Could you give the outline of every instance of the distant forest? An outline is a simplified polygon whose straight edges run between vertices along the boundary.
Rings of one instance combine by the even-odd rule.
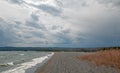
[[[93,52],[101,50],[105,50],[114,49],[120,49],[120,47],[107,47],[93,48],[71,48],[67,47],[69,48],[59,47],[0,47],[0,51],[49,51],[47,52],[52,51],[64,51],[62,52],[66,51],[68,52],[71,51],[75,52],[73,51],[78,52]]]

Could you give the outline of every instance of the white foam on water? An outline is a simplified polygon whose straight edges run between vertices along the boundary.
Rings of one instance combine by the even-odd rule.
[[[15,64],[13,62],[9,62],[9,63],[6,64],[9,65],[11,66]]]
[[[20,56],[24,56],[24,54],[19,54]]]
[[[0,64],[0,66],[11,66],[15,64],[12,62],[8,62],[10,63],[6,63]]]
[[[10,63],[6,63],[0,64],[0,66],[11,66],[15,64],[12,62],[8,62]]]
[[[26,70],[32,67],[37,65],[37,64],[41,63],[48,58],[54,55],[54,53],[53,53],[49,54],[49,55],[38,58],[36,58],[29,62],[26,62],[19,65],[22,65],[16,68],[12,69],[11,69],[7,71],[1,72],[4,73],[25,73],[25,69]]]

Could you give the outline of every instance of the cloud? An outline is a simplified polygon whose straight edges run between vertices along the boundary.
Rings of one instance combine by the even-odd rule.
[[[62,9],[57,7],[61,5],[61,2],[60,1],[54,0],[53,1],[56,4],[56,6],[50,4],[51,5],[44,3],[42,4],[42,3],[39,4],[36,4],[37,2],[34,2],[34,1],[24,1],[24,0],[19,0],[19,1],[16,1],[16,0],[7,0],[9,3],[17,4],[20,5],[21,4],[22,5],[23,4],[24,6],[27,5],[28,7],[33,7],[41,10],[54,16],[60,16],[61,13],[62,13]],[[42,1],[39,1],[42,2]],[[51,0],[52,1],[52,0]],[[58,5],[58,6],[57,5]]]
[[[68,0],[70,1],[64,0],[44,0],[46,1],[40,0],[18,0],[20,1],[12,0],[7,0],[5,1],[1,1],[0,12],[1,19],[0,20],[0,32],[1,38],[0,36],[0,41],[4,42],[8,42],[9,45],[16,46],[23,46],[21,45],[28,46],[44,46],[42,45],[48,46],[52,45],[53,46],[65,46],[65,45],[69,46],[73,46],[75,45],[80,47],[84,46],[113,46],[120,45],[120,40],[119,36],[120,32],[119,26],[120,28],[120,21],[119,4],[119,0],[104,0],[106,1],[100,0],[73,0]],[[13,42],[14,43],[9,43],[9,42]]]
[[[46,12],[54,16],[60,16],[61,12],[62,14],[62,9],[55,6],[43,3],[42,5],[42,3],[38,4],[35,4],[37,3],[33,1],[29,1],[19,0],[20,1],[12,0],[6,0],[10,3],[21,5],[19,4],[23,5],[22,4],[25,6],[26,5],[29,7],[33,7],[44,11],[45,12]],[[59,1],[53,0],[54,3],[57,3],[55,4],[60,6],[61,4],[61,2]],[[42,2],[42,1],[41,0],[41,2]],[[51,1],[52,1],[52,0],[51,0]]]
[[[31,16],[32,19],[36,21],[40,20],[39,19],[39,16],[35,15],[37,14],[32,13]]]
[[[7,1],[14,4],[21,4],[25,2],[22,0],[5,0]]]
[[[13,25],[7,22],[2,18],[0,18],[0,44],[4,44],[3,43],[7,45],[8,44],[12,42],[15,42],[17,40],[18,36],[15,36],[15,32],[13,28]]]
[[[37,14],[32,13],[30,16],[30,18],[26,21],[26,25],[29,26],[40,29],[45,30],[47,29],[45,28],[44,23],[43,25],[40,21],[39,23],[39,16],[35,15]]]
[[[57,32],[56,34],[53,35],[56,39],[55,39],[57,42],[55,44],[72,44],[73,41],[72,41],[72,38],[69,35],[70,34],[70,31],[66,29],[66,30],[62,30],[61,32]],[[59,41],[59,42],[58,42]]]
[[[45,30],[46,29],[44,25],[34,21],[30,20],[28,20],[27,22],[26,20],[26,25],[34,28],[40,29],[44,29]]]
[[[47,5],[43,4],[41,5],[32,5],[35,7],[44,11],[45,12],[46,12],[54,16],[60,16],[60,15],[62,12],[61,8],[60,10],[52,6]]]
[[[118,0],[97,0],[99,3],[104,4],[110,6],[110,5],[115,6],[120,6],[120,1]]]

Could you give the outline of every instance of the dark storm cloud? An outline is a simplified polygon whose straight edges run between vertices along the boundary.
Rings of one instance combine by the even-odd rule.
[[[43,25],[45,24],[43,24],[37,21],[39,21],[39,16],[35,15],[37,14],[32,13],[30,17],[31,18],[26,21],[26,25],[39,29],[46,30],[45,26]]]
[[[31,5],[33,6],[44,11],[45,12],[46,12],[54,16],[60,16],[60,15],[62,12],[61,8],[60,10],[52,6],[42,4],[40,5]]]
[[[21,22],[17,21],[14,22],[19,25],[19,24],[23,24]]]
[[[7,23],[4,19],[0,18],[0,43],[3,43],[7,45],[8,43],[13,42],[18,38],[15,36],[15,33],[13,29],[12,30],[13,26],[12,28],[11,24]]]
[[[25,2],[22,0],[5,0],[8,1],[10,3],[17,4],[21,4]]]
[[[44,24],[39,23],[35,21],[29,20],[27,22],[26,20],[26,25],[34,28],[39,29],[46,30],[46,26],[45,28]]]
[[[45,37],[44,33],[40,32],[33,32],[33,35],[41,38],[45,38]]]
[[[3,30],[0,30],[0,38],[1,36],[0,40],[1,42],[0,43],[1,43],[5,40],[7,39],[4,39],[4,34]]]
[[[59,26],[52,26],[52,30],[56,30],[58,27]]]
[[[114,6],[120,6],[120,0],[97,0],[98,2],[106,5],[112,4]]]
[[[53,46],[60,45],[58,44],[63,45],[68,44],[74,46],[76,46],[71,44],[76,44],[82,46],[105,46],[110,45],[108,46],[115,45],[120,45],[120,1],[118,0],[68,0],[44,0],[46,1],[40,0],[5,0],[8,2],[2,2],[2,0],[1,1],[0,12],[0,16],[4,18],[0,18],[0,41],[3,42],[15,42],[19,40],[23,40],[18,42],[24,44],[26,43],[28,46],[38,44],[39,46],[39,42],[41,44],[47,43],[48,44],[53,44]],[[10,13],[15,13],[16,14],[12,14]],[[66,17],[67,18],[62,18],[62,17]],[[17,4],[17,6],[15,5],[13,4]]]
[[[45,12],[46,12],[54,16],[60,16],[61,12],[62,14],[62,9],[59,9],[53,6],[45,4],[35,5],[36,4],[27,3],[27,1],[21,0],[6,0],[10,3],[16,4],[20,5],[18,4],[23,4],[23,3],[29,6],[31,6],[39,9],[44,11]],[[55,1],[59,3],[56,4],[61,5],[61,2],[59,1]]]
[[[36,21],[40,20],[39,19],[39,16],[35,15],[37,14],[32,13],[31,16],[32,19]]]
[[[57,33],[56,35],[54,35],[59,42],[56,44],[72,44],[72,42],[73,42],[67,34],[63,32],[61,32]]]

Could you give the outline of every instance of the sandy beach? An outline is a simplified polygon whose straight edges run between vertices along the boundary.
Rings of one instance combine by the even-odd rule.
[[[96,67],[95,65],[90,62],[81,60],[80,61],[77,57],[81,55],[89,54],[91,53],[77,52],[59,52],[55,53],[53,57],[42,67],[38,68],[35,72],[36,73],[120,73],[120,71],[117,69],[109,67],[103,66]]]

